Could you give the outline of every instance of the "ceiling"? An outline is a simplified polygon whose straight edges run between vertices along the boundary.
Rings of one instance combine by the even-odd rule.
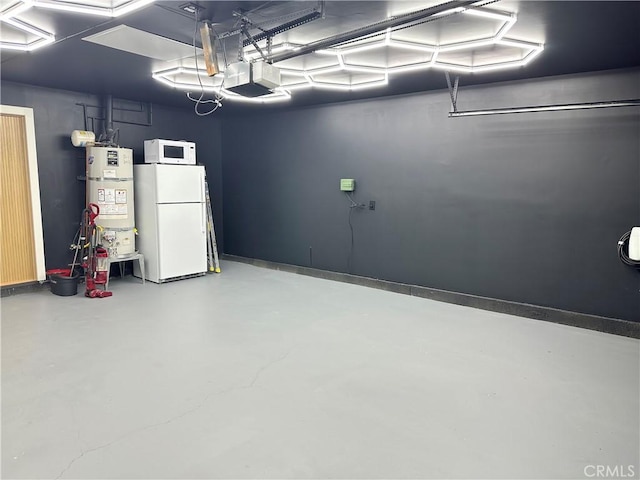
[[[640,66],[640,1],[521,1],[503,0],[491,2],[481,8],[487,15],[456,13],[406,28],[397,28],[373,37],[276,63],[283,71],[284,94],[292,96],[285,101],[266,104],[248,104],[232,97],[224,99],[222,112],[242,112],[322,103],[446,88],[445,69],[460,75],[460,86],[597,70]],[[120,98],[185,107],[193,106],[183,91],[166,85],[172,81],[182,82],[188,75],[183,73],[152,78],[152,72],[170,72],[173,67],[194,67],[195,16],[179,9],[184,2],[157,1],[115,18],[34,6],[13,18],[56,36],[54,42],[29,52],[0,50],[2,80],[101,94],[111,94]],[[378,22],[391,16],[437,5],[440,1],[327,1],[324,7],[325,16],[274,37],[274,45],[302,45]],[[201,19],[212,20],[217,33],[233,30],[238,20],[232,13],[242,8],[247,17],[266,28],[281,24],[297,12],[318,6],[316,2],[199,1]],[[0,40],[29,43],[38,40],[37,32],[25,32],[4,20]],[[139,50],[135,54],[88,41],[83,39],[115,28],[112,38],[118,47]],[[224,39],[227,62],[236,62],[238,55],[238,35]],[[113,7],[132,0],[94,1],[82,4]],[[19,0],[0,0],[0,11],[16,5]],[[202,74],[204,85],[215,85],[222,76],[209,78]],[[159,39],[147,41],[144,32],[160,36],[171,41]],[[505,62],[515,68],[490,69]],[[524,57],[535,50],[536,56],[523,62]],[[500,37],[500,42],[476,42]],[[125,31],[134,35],[129,39],[120,35]],[[194,86],[192,94],[199,97],[199,87]],[[197,76],[191,75],[189,81],[197,85]],[[224,66],[223,52],[219,50],[219,59]],[[102,33],[97,40],[108,38]]]

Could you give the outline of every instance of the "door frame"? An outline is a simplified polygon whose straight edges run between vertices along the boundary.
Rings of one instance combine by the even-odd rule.
[[[34,112],[32,108],[4,105],[0,105],[0,114],[14,115],[24,117],[25,123],[30,191],[34,240],[36,271],[37,280],[43,282],[46,278],[46,274],[43,233],[38,168],[35,131]]]

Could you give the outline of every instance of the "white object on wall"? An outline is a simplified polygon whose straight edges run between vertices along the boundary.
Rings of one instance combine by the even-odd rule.
[[[633,227],[630,235],[628,247],[628,255],[631,260],[636,261],[640,261],[640,227]]]
[[[95,143],[95,136],[94,132],[81,130],[74,130],[71,135],[71,139],[72,143],[75,147],[84,147],[92,145]]]

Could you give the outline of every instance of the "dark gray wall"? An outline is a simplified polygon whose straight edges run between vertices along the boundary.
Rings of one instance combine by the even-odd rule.
[[[81,212],[84,207],[85,183],[76,177],[84,175],[84,148],[73,148],[69,136],[74,129],[85,129],[83,108],[76,104],[101,105],[102,98],[94,95],[7,82],[2,82],[0,92],[1,104],[34,108],[34,112],[43,223],[46,264],[47,269],[62,267],[70,263],[72,257],[68,248],[77,230]],[[220,123],[216,119],[198,117],[190,110],[153,105],[152,126],[146,126],[115,123],[115,127],[120,129],[119,145],[133,149],[136,163],[143,162],[143,140],[155,138],[185,139],[197,142],[198,161],[206,166],[211,189],[215,223],[221,247],[223,235],[222,214],[221,146]],[[129,112],[114,112],[114,119],[138,122],[147,120],[146,115]],[[100,109],[91,108],[88,113],[98,116],[102,115]],[[133,107],[116,99],[113,106]],[[101,122],[96,122],[97,134],[102,130]]]
[[[640,223],[640,115],[637,108],[527,114],[473,118],[448,119],[449,95],[444,91],[233,118],[223,121],[223,161],[225,248],[227,253],[341,272],[347,271],[350,237],[348,221],[349,202],[339,190],[339,178],[356,178],[357,188],[354,197],[359,202],[377,201],[376,211],[354,210],[352,220],[355,237],[351,273],[399,282],[634,321],[640,321],[640,273],[626,267],[617,258],[616,243],[621,234]],[[466,88],[462,78],[459,109],[640,98],[640,70],[614,71]]]

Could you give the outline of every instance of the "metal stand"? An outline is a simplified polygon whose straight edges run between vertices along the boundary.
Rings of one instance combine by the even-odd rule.
[[[120,272],[122,278],[124,274],[124,266],[122,262],[133,260],[137,260],[139,264],[140,272],[143,286],[145,283],[145,270],[144,255],[138,252],[121,258],[117,257],[109,257],[107,261],[107,277],[106,281],[105,288],[108,289],[110,274],[110,268],[112,263],[119,263]]]

